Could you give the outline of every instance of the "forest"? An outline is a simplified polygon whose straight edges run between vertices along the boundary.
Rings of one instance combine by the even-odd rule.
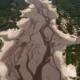
[[[22,0],[21,4],[20,5],[20,1],[14,0],[0,0],[0,31],[7,30],[8,29],[17,28],[16,24],[16,20],[17,22],[20,18],[20,11],[18,10],[21,10],[27,7],[29,5],[23,1],[25,0]]]

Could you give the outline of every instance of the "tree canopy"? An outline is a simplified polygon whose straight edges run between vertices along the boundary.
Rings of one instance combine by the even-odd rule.
[[[16,24],[16,20],[17,22],[20,18],[20,14],[21,14],[19,10],[26,8],[29,4],[25,3],[24,0],[22,0],[21,4],[20,5],[19,1],[15,0],[0,0],[0,31],[7,30],[8,29],[17,28]],[[21,5],[22,3],[22,7]]]

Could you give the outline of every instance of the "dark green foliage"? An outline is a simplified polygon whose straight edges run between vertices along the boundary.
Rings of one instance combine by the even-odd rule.
[[[72,46],[68,46],[66,50],[67,55],[66,58],[66,63],[68,64],[72,63],[73,65],[77,65],[77,62],[80,50],[79,49],[80,45],[70,45]],[[74,52],[75,52],[75,54],[71,53]]]
[[[69,2],[74,4],[77,8],[80,8],[80,0],[67,0],[65,1],[69,1]]]
[[[26,4],[24,0],[14,0],[17,4],[18,5],[18,9],[22,10],[29,6],[29,4],[27,2]]]
[[[78,45],[76,45],[68,46],[66,50],[66,55],[67,53],[66,57],[66,61],[67,65],[71,63],[72,64],[76,66],[77,66],[77,75],[80,76],[80,44]],[[75,54],[72,54],[72,52],[75,52]],[[79,80],[80,80],[80,79],[76,79]],[[73,51],[73,49],[74,49],[74,50]]]
[[[80,61],[78,62],[77,71],[77,75],[80,76]],[[80,80],[79,78],[78,80]],[[79,56],[79,58],[80,58],[80,57]]]
[[[70,23],[67,23],[66,27],[67,27],[68,32],[71,34],[73,34],[73,30],[72,26],[74,26]]]
[[[61,21],[62,17],[59,17],[56,21],[56,22],[59,26],[61,23]]]
[[[7,29],[17,28],[17,26],[16,26],[16,21],[18,21],[20,19],[20,15],[21,15],[20,11],[18,11],[25,8],[28,7],[29,4],[25,3],[24,0],[21,0],[22,1],[20,5],[19,1],[16,1],[16,0],[0,0],[0,31],[7,30]],[[21,5],[22,4],[22,6]],[[22,7],[23,6],[23,7]]]
[[[4,44],[2,40],[0,38],[0,50],[2,48]]]
[[[77,3],[76,4],[74,0],[53,0],[52,0],[54,4],[57,5],[57,10],[60,16],[60,17],[64,17],[70,20],[71,25],[77,26],[76,25],[78,26],[76,27],[80,27],[80,7],[77,6]],[[73,30],[71,28],[73,27],[67,27],[70,28],[69,31],[70,29]],[[80,2],[80,0],[76,0],[78,1],[76,2]],[[63,14],[61,13],[63,10],[64,13]],[[75,20],[74,21],[74,22],[71,21]],[[70,26],[69,24],[68,26]],[[55,4],[54,2],[55,1]],[[69,19],[69,17],[70,17],[70,18]]]
[[[80,13],[80,8],[76,6],[78,5],[76,5],[77,3],[75,5],[75,2],[78,1],[80,2],[80,0],[76,0],[76,1],[72,0],[52,0],[54,4],[55,1],[55,5],[56,4],[58,9],[61,10],[63,10],[70,14],[70,16],[75,17],[79,16],[78,17],[80,16],[79,11]]]

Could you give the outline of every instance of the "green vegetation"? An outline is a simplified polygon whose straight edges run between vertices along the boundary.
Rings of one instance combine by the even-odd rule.
[[[8,29],[17,28],[16,24],[16,20],[17,22],[20,18],[20,14],[21,14],[19,10],[26,8],[29,4],[26,3],[22,0],[21,4],[16,0],[0,0],[0,31],[7,30]],[[23,7],[21,5],[22,3]]]
[[[1,48],[2,48],[4,44],[2,40],[0,38],[0,50],[1,52]]]
[[[78,45],[76,45],[68,46],[66,50],[66,63],[69,64],[71,63],[72,64],[76,66],[77,66],[77,75],[80,76],[80,44]],[[80,80],[80,79],[79,78],[79,80]]]
[[[57,5],[57,9],[58,13],[61,18],[63,17],[69,20],[69,22],[67,26],[65,26],[69,29],[67,30],[71,30],[68,32],[73,33],[71,32],[74,25],[75,26],[77,27],[75,28],[79,29],[80,27],[80,7],[79,7],[74,3],[72,2],[73,0],[52,0],[53,2],[53,4]],[[79,0],[77,0],[77,1],[78,1]],[[55,4],[54,2],[55,1]],[[79,33],[80,35],[80,32]]]

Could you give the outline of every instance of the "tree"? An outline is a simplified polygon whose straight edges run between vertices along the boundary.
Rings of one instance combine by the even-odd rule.
[[[21,14],[19,10],[23,9],[24,8],[28,6],[28,5],[30,5],[25,3],[23,0],[22,4],[25,4],[27,5],[23,5],[23,8],[21,7],[20,6],[19,2],[15,1],[17,0],[0,0],[0,31],[2,31],[10,29],[17,28],[16,24],[16,20],[17,22],[20,18],[20,14]],[[5,2],[5,6],[4,4]]]

